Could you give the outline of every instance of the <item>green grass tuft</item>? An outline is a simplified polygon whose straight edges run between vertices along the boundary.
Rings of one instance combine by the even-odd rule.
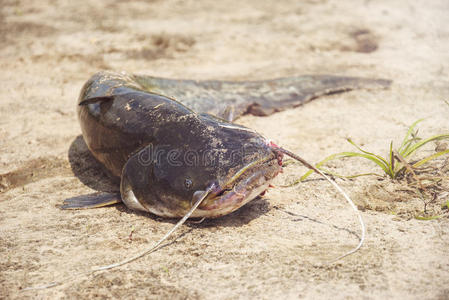
[[[430,142],[445,139],[449,139],[449,134],[445,134],[435,135],[425,139],[418,138],[418,130],[415,130],[416,126],[424,119],[419,119],[410,126],[398,149],[394,149],[393,142],[390,142],[388,156],[387,157],[383,157],[374,153],[366,151],[350,139],[348,137],[347,141],[359,151],[355,152],[342,152],[330,155],[315,165],[318,169],[322,169],[323,165],[332,160],[348,157],[357,157],[367,159],[375,164],[388,176],[392,179],[396,179],[408,172],[413,172],[413,170],[436,158],[449,153],[449,150],[440,151],[431,155],[425,157],[415,162],[410,162],[410,158],[422,147]],[[322,170],[336,177],[350,178],[369,175],[382,176],[376,173],[368,173],[349,176],[344,176]],[[304,180],[314,172],[311,170],[306,173],[297,181],[294,184]]]

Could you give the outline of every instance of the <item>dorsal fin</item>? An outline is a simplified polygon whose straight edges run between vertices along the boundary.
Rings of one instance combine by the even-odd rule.
[[[114,99],[114,96],[101,96],[97,97],[94,97],[85,99],[78,104],[81,106],[86,105],[94,103],[110,101]]]

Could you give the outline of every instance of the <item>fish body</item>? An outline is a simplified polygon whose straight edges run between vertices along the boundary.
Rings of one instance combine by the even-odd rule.
[[[387,80],[329,76],[307,76],[244,82],[179,80],[112,72],[100,72],[91,77],[82,88],[78,103],[78,115],[84,140],[95,158],[103,164],[112,174],[121,178],[120,199],[131,209],[146,211],[165,217],[183,217],[197,199],[212,183],[214,190],[201,204],[191,217],[218,217],[232,212],[265,191],[274,177],[282,171],[282,154],[272,147],[267,139],[251,129],[231,122],[243,114],[267,115],[291,107],[297,106],[321,95],[361,88],[382,88],[390,85]],[[106,202],[102,200],[83,200],[79,197],[66,200],[66,208],[93,206]]]

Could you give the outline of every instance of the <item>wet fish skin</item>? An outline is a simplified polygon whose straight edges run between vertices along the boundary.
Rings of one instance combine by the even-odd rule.
[[[79,100],[78,113],[84,140],[92,153],[113,175],[121,177],[122,200],[131,208],[143,210],[167,217],[178,217],[184,215],[190,207],[194,191],[205,190],[212,181],[224,188],[233,175],[253,161],[266,160],[259,168],[265,170],[259,177],[263,178],[262,185],[273,178],[281,169],[277,162],[277,154],[266,145],[266,139],[251,129],[231,123],[206,113],[198,114],[177,101],[161,95],[143,91],[111,73],[96,74],[84,87]],[[245,201],[240,201],[238,206],[212,210],[199,208],[194,216],[203,216],[214,217],[228,213],[243,205]],[[170,161],[171,150],[175,153],[176,162]],[[185,183],[187,179],[193,183],[187,188]],[[271,160],[277,164],[266,163]]]
[[[93,75],[82,88],[78,102],[78,115],[85,142],[92,153],[112,174],[121,178],[121,199],[129,208],[146,211],[165,217],[181,217],[190,209],[195,192],[205,191],[212,182],[219,188],[214,196],[208,197],[192,216],[197,217],[218,217],[234,211],[264,191],[272,180],[281,170],[281,155],[270,146],[266,138],[251,129],[230,122],[243,114],[268,115],[287,108],[298,106],[318,96],[360,88],[385,88],[391,84],[389,80],[321,75],[302,76],[261,81],[234,82],[228,81],[201,81],[168,79],[104,71]],[[83,205],[97,207],[102,204],[91,200],[81,203],[76,196],[72,202],[67,201],[65,205],[75,207]]]

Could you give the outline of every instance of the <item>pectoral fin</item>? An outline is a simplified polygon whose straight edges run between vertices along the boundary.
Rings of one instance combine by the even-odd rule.
[[[61,209],[79,209],[98,208],[122,202],[121,201],[121,197],[119,193],[114,193],[98,192],[96,193],[88,194],[66,199],[65,198],[64,203],[61,207]]]

